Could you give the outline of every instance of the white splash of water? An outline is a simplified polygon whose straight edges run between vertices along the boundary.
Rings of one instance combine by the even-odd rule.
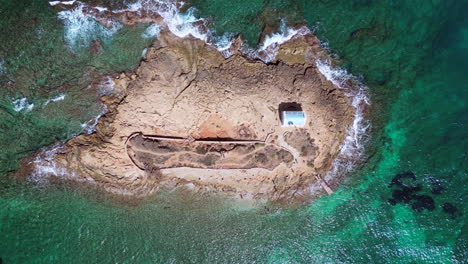
[[[131,3],[126,2],[125,5],[126,3],[127,8],[119,10],[111,11],[115,13],[131,11],[129,12],[140,12],[143,8],[143,3],[148,3],[149,1],[144,0],[142,1],[138,1]]]
[[[12,103],[14,111],[19,112],[23,110],[26,110],[26,112],[31,112],[34,107],[34,103],[29,104],[27,98],[23,97],[25,98],[20,98],[12,101]]]
[[[161,30],[159,26],[157,24],[153,23],[147,28],[146,29],[142,34],[142,38],[144,38],[148,39],[153,38],[158,36]]]
[[[128,4],[126,8],[119,10],[111,11],[115,13],[128,12],[135,12],[139,14],[144,11],[147,14],[154,14],[162,17],[164,23],[157,22],[160,30],[163,28],[167,28],[171,33],[181,38],[191,37],[199,39],[216,48],[226,57],[232,56],[232,54],[229,49],[234,41],[235,34],[228,32],[221,36],[215,36],[212,30],[207,29],[204,18],[197,18],[195,15],[196,9],[192,7],[182,14],[179,9],[184,6],[184,2],[178,2],[171,0],[140,0],[136,2]]]
[[[281,20],[279,31],[279,32],[266,36],[262,44],[260,45],[259,50],[265,50],[272,47],[276,47],[288,41],[300,31],[298,30],[286,27],[286,23],[285,20]]]
[[[57,102],[63,100],[64,100],[66,95],[62,93],[58,95],[57,96],[47,100],[44,104],[44,106],[45,106],[52,102]]]
[[[50,150],[44,151],[40,154],[36,156],[35,160],[33,161],[34,165],[34,169],[33,173],[29,176],[28,180],[31,182],[40,183],[47,183],[50,176],[66,177],[73,176],[73,173],[71,173],[63,167],[58,166],[54,159],[57,152],[63,146],[59,145],[54,145]]]
[[[203,22],[203,19],[198,19],[194,16],[195,8],[189,8],[186,13],[179,13],[179,10],[174,8],[160,13],[163,17],[165,22],[166,22],[169,29],[173,34],[181,38],[186,38],[184,37],[192,36],[195,38],[205,41],[209,38],[207,33],[202,33],[199,27],[193,25],[193,23],[198,22]]]
[[[227,32],[220,36],[211,35],[210,39],[211,45],[213,45],[225,58],[229,58],[230,57],[234,54],[232,50],[230,50],[231,47],[235,40],[235,34],[233,33]]]
[[[340,147],[340,152],[337,158],[334,160],[332,170],[327,173],[324,177],[324,180],[331,180],[337,176],[337,175],[346,173],[352,170],[359,159],[362,155],[364,150],[364,145],[368,137],[368,131],[370,128],[370,122],[364,118],[365,107],[370,104],[367,94],[367,87],[360,82],[352,75],[344,69],[340,68],[332,67],[330,61],[317,60],[316,65],[320,73],[328,80],[338,87],[338,88],[346,90],[346,95],[352,99],[351,105],[355,109],[354,118],[352,125],[348,130],[344,142]]]
[[[117,13],[130,12],[147,17],[161,17],[163,22],[156,20],[142,35],[143,38],[149,38],[156,37],[162,29],[167,29],[173,34],[181,38],[191,37],[199,39],[216,48],[227,58],[234,54],[230,49],[235,39],[236,34],[228,32],[221,36],[217,36],[213,31],[207,27],[205,19],[195,17],[196,8],[191,7],[186,11],[181,14],[180,9],[184,6],[183,2],[171,0],[139,0],[132,3],[127,3],[125,8],[117,10],[110,10],[110,12]],[[310,31],[306,26],[295,29],[287,26],[283,19],[278,32],[267,36],[257,49],[251,49],[243,46],[242,53],[253,59],[259,59],[267,63],[273,61],[276,57],[280,45],[296,37],[308,34]],[[80,5],[72,11],[65,11],[67,16],[72,18],[69,23],[70,31],[67,35],[70,43],[80,44],[75,40],[79,37],[84,38],[88,35],[93,36],[92,32],[96,32],[95,28],[98,23],[88,14],[86,15],[82,13],[83,9],[87,4],[77,1]],[[111,35],[121,27],[113,27],[106,32],[102,27],[106,36]],[[100,11],[107,11],[107,9],[92,7]],[[89,32],[81,35],[76,32]],[[87,44],[93,39],[87,38]],[[82,31],[78,31],[77,28],[82,28]],[[65,17],[65,13],[60,16]]]
[[[55,156],[62,150],[63,144],[59,143],[46,150],[42,151],[39,155],[38,154],[32,163],[34,163],[34,169],[30,176],[26,179],[30,182],[33,182],[39,185],[44,184],[48,184],[51,176],[57,177],[61,179],[71,179],[76,180],[82,182],[86,181],[90,182],[94,182],[94,179],[85,175],[78,175],[75,171],[69,170],[63,167],[55,161]]]
[[[311,31],[305,26],[295,29],[287,26],[285,19],[281,20],[279,31],[270,35],[266,36],[263,41],[256,50],[250,49],[244,49],[244,53],[249,57],[253,59],[259,59],[266,63],[270,63],[271,61],[275,60],[281,45],[295,38],[309,34]]]
[[[344,89],[344,85],[345,86],[347,81],[352,80],[354,77],[348,73],[345,69],[339,68],[332,68],[330,61],[317,60],[316,65],[322,75],[336,86],[342,89]]]
[[[54,6],[61,4],[62,5],[73,5],[76,1],[74,0],[70,0],[72,1],[51,1],[50,0],[49,5]]]
[[[86,122],[82,124],[81,125],[82,129],[82,133],[86,134],[87,135],[94,133],[96,131],[96,127],[100,118],[105,114],[109,111],[108,110],[107,107],[103,104],[101,104],[101,112],[93,118]]]
[[[83,12],[84,5],[80,3],[77,7],[71,10],[62,11],[58,13],[58,18],[64,21],[65,29],[65,40],[71,49],[76,52],[81,48],[88,48],[93,40],[110,40],[112,37],[122,26],[121,24],[111,20],[108,22],[109,27],[106,27],[97,22],[94,17]]]
[[[111,76],[106,76],[106,78],[99,83],[97,87],[99,96],[110,95],[114,93],[115,93],[115,83]]]
[[[103,12],[108,11],[108,8],[104,7],[97,6],[93,8],[97,9],[99,12]]]
[[[160,26],[165,26],[175,35],[181,38],[184,38],[189,36],[206,41],[208,36],[208,34],[201,31],[200,27],[193,24],[197,22],[203,24],[203,19],[196,18],[194,14],[195,10],[194,8],[189,8],[185,13],[181,13],[180,8],[185,4],[182,2],[178,2],[170,0],[140,0],[133,3],[128,3],[127,8],[113,11],[114,13],[127,12],[134,12],[139,13],[143,11],[150,14],[156,14],[162,17],[165,25]]]
[[[157,2],[157,5],[150,5],[152,11],[158,14],[162,17],[165,24],[171,33],[181,38],[185,38],[190,36],[194,38],[199,39],[214,47],[226,57],[229,57],[233,54],[229,50],[234,40],[235,34],[227,32],[221,36],[215,36],[212,30],[208,29],[203,18],[197,18],[195,15],[196,10],[194,7],[190,7],[186,12],[180,14],[180,9],[185,3],[176,3],[175,1],[165,0],[142,0],[147,4],[141,6],[147,9],[148,3]]]

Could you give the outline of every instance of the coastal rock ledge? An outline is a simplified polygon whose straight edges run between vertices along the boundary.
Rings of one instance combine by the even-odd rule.
[[[181,39],[168,32],[162,32],[147,54],[134,74],[114,76],[114,94],[101,97],[109,112],[100,118],[94,134],[82,135],[70,140],[54,153],[53,159],[44,159],[34,163],[36,173],[46,166],[53,166],[55,172],[60,169],[64,177],[77,181],[92,182],[113,193],[137,196],[149,195],[159,188],[171,188],[182,187],[202,192],[221,192],[241,198],[276,200],[305,197],[311,194],[311,190],[327,188],[319,177],[329,171],[349,128],[352,124],[355,110],[346,94],[321,75],[316,66],[316,60],[327,56],[313,35],[299,36],[279,47],[276,60],[268,64],[247,58],[239,52],[240,39],[231,48],[232,56],[225,58],[219,51],[199,40],[189,38]],[[291,106],[298,107],[306,114],[305,126],[282,126],[281,112]],[[46,173],[53,170],[41,170]]]

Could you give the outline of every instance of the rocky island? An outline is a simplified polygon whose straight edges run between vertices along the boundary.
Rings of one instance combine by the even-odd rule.
[[[317,39],[311,33],[296,37],[278,48],[276,59],[267,64],[257,59],[248,58],[240,52],[241,40],[237,40],[230,49],[232,56],[226,58],[218,50],[202,41],[192,38],[181,38],[163,30],[134,74],[123,74],[113,77],[114,87],[113,94],[101,97],[102,102],[108,107],[108,113],[100,118],[95,133],[74,138],[55,151],[53,159],[40,159],[32,164],[37,167],[51,166],[64,172],[65,177],[72,180],[92,182],[110,192],[135,196],[146,196],[161,188],[183,187],[198,191],[227,193],[236,197],[273,200],[310,195],[309,188],[322,186],[327,192],[331,191],[319,176],[329,171],[349,128],[352,124],[355,110],[344,92],[320,74],[316,66],[316,60],[327,55],[320,47]],[[284,124],[282,112],[294,110],[304,114],[304,125]]]

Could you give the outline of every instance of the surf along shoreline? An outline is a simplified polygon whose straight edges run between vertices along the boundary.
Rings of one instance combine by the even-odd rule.
[[[234,56],[246,57],[248,61],[261,61],[266,65],[274,66],[282,63],[281,58],[292,64],[298,63],[297,56],[285,56],[280,49],[284,46],[292,45],[294,49],[288,48],[284,49],[296,51],[298,43],[308,38],[309,42],[314,38],[309,29],[305,26],[295,29],[283,27],[279,33],[265,34],[263,42],[256,51],[245,46],[240,38],[227,34],[222,39],[215,43],[210,31],[205,26],[202,19],[196,19],[189,10],[182,16],[179,11],[180,3],[157,1],[141,1],[128,6],[124,9],[112,11],[101,7],[93,7],[77,1],[59,2],[50,2],[55,8],[59,8],[61,16],[72,15],[81,15],[87,18],[92,17],[104,25],[111,27],[118,23],[132,24],[141,23],[150,23],[157,33],[159,38],[171,41],[178,39],[194,40],[208,44],[208,47],[214,48],[227,60]],[[240,194],[240,198],[266,198],[270,200],[288,199],[294,197],[307,197],[307,200],[324,193],[323,183],[328,182],[334,189],[346,174],[357,165],[362,155],[369,127],[368,121],[364,118],[366,106],[369,102],[366,91],[366,87],[355,78],[342,69],[333,67],[335,64],[326,51],[315,44],[314,50],[317,54],[313,59],[315,69],[329,82],[348,98],[353,109],[352,120],[334,154],[328,169],[315,176],[313,181],[306,181],[279,195],[271,196],[248,195],[244,192]],[[35,161],[28,164],[33,165],[33,172],[29,180],[35,182],[44,182],[51,176],[73,181],[99,183],[94,177],[84,176],[77,172],[66,168],[70,164],[65,162],[66,166],[56,163],[56,155],[62,155],[67,152],[62,145],[37,155]],[[104,182],[103,187],[109,192],[133,196],[143,196],[153,193],[159,186],[147,183],[141,185],[139,191],[123,188],[118,184],[109,188]],[[114,97],[103,97],[103,101],[109,110],[103,120],[99,119],[97,134],[102,134],[98,128],[109,124],[109,116],[114,115],[113,111],[125,100],[127,95],[121,94]],[[189,180],[166,186],[172,188],[183,186],[188,189],[194,189],[200,191],[213,191],[213,187],[202,186]],[[117,82],[120,90],[117,94],[126,89],[127,82],[135,81],[140,76],[133,74],[122,74],[111,81]],[[73,142],[76,138],[65,144],[65,148]],[[224,187],[216,190],[221,192],[225,192]],[[144,63],[149,55],[145,54]]]

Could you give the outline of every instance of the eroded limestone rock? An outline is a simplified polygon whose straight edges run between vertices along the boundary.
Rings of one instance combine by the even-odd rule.
[[[163,31],[132,78],[123,76],[115,80],[117,92],[116,96],[102,98],[110,112],[100,119],[95,133],[91,135],[82,135],[70,140],[56,156],[54,162],[81,177],[91,178],[99,185],[112,192],[136,195],[148,195],[158,188],[191,185],[201,190],[225,192],[245,198],[264,198],[273,200],[306,194],[309,186],[314,184],[316,176],[329,170],[353,118],[354,110],[342,90],[336,88],[319,73],[315,65],[315,59],[326,55],[319,47],[314,36],[309,35],[298,38],[280,47],[277,61],[268,65],[260,61],[250,61],[237,52],[226,60],[218,51],[199,40],[178,38]],[[303,128],[281,127],[278,106],[286,101],[299,103],[307,116],[307,123]],[[157,137],[173,137],[178,139],[161,140]]]

